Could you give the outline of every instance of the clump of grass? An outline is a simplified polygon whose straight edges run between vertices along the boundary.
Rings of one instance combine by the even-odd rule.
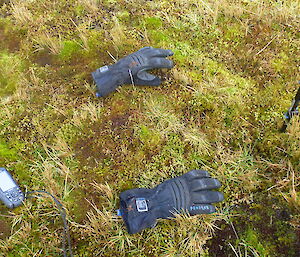
[[[194,146],[196,151],[204,155],[206,154],[209,155],[211,151],[211,146],[206,137],[198,128],[188,128],[182,132],[183,134],[184,140],[193,146]]]
[[[114,25],[110,32],[110,34],[112,38],[112,40],[115,46],[118,47],[122,46],[126,40],[126,36],[124,31],[125,29],[125,27],[121,24],[120,23],[117,17],[114,17]]]
[[[260,187],[261,182],[259,178],[260,174],[259,170],[253,159],[253,155],[251,153],[251,149],[241,149],[234,153],[229,150],[224,148],[219,144],[219,146],[216,153],[217,155],[218,162],[220,162],[218,169],[219,174],[221,173],[223,183],[224,187],[227,183],[227,187],[233,183],[237,186],[233,188],[231,187],[231,192],[230,196],[234,197],[235,194],[246,194],[245,200],[248,201],[250,196],[250,192]]]
[[[32,23],[34,19],[33,15],[26,5],[26,2],[20,1],[15,1],[15,2],[11,4],[11,8],[12,14],[15,20],[21,25],[25,25],[29,23]]]
[[[35,37],[33,40],[35,43],[35,47],[37,51],[46,50],[50,51],[53,54],[58,55],[63,47],[63,45],[62,41],[60,37],[54,37],[50,35],[50,34],[46,32]]]
[[[286,185],[285,186],[289,188],[289,191],[285,193],[282,193],[282,194],[284,198],[289,204],[292,208],[295,208],[298,212],[300,209],[300,194],[299,190],[297,190],[299,187],[299,172],[295,172],[291,166],[290,164],[289,167],[288,177],[285,182]]]
[[[147,114],[150,120],[154,122],[161,133],[166,135],[171,132],[176,132],[181,131],[184,125],[176,115],[175,113],[170,110],[170,103],[168,103],[168,99],[162,96],[158,96],[156,97],[154,96],[149,98],[146,102],[147,107],[149,111]]]
[[[99,9],[100,5],[100,1],[98,0],[79,0],[80,5],[77,8],[78,11],[78,8],[84,7],[87,11],[93,14],[96,14]]]

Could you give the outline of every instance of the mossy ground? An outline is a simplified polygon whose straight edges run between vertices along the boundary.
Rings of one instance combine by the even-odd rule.
[[[300,256],[300,192],[299,188],[300,170],[300,141],[299,118],[295,116],[286,133],[279,133],[283,113],[289,106],[297,88],[300,53],[299,20],[300,6],[298,1],[181,1],[115,1],[111,0],[13,1],[0,1],[0,69],[0,165],[11,171],[24,190],[44,189],[59,197],[67,208],[75,256],[201,256]],[[118,207],[118,194],[124,190],[136,187],[152,187],[168,178],[180,175],[194,168],[204,168],[221,181],[226,200],[218,206],[218,214],[190,217],[181,216],[171,221],[163,221],[156,227],[135,235],[128,235],[121,219],[116,217],[115,211]],[[37,198],[12,212],[0,205],[0,256],[60,256],[62,223],[50,200]],[[160,87],[137,87],[130,85],[122,87],[105,99],[96,98],[90,72],[103,65],[113,63],[112,55],[118,59],[145,46],[172,49],[175,54],[172,58],[176,64],[172,71],[156,71],[165,80]]]

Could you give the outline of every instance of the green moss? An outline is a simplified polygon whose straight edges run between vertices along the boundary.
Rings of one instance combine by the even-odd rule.
[[[85,194],[80,190],[76,189],[78,190],[73,190],[68,196],[66,200],[67,201],[69,206],[70,206],[69,211],[71,211],[71,212],[74,217],[75,222],[82,222],[90,208],[90,206],[88,202],[87,202],[85,198]]]
[[[3,161],[5,160],[10,161],[16,161],[18,158],[18,154],[17,149],[16,149],[12,147],[4,141],[2,139],[0,142],[0,160]]]
[[[161,142],[161,138],[159,133],[155,131],[150,129],[144,125],[141,125],[140,128],[140,133],[139,131],[140,138],[142,142],[145,146],[146,148],[150,148],[151,149],[155,148],[159,146]]]
[[[176,163],[178,160],[178,162],[183,161],[183,157],[185,146],[185,145],[182,139],[178,134],[172,133],[168,136],[168,139],[166,143],[166,144],[162,150],[162,154],[172,162]]]
[[[226,125],[226,127],[231,127],[233,123],[234,109],[227,107],[225,109],[225,113],[226,115],[224,119],[224,121]]]
[[[280,73],[281,72],[285,71],[287,66],[287,62],[288,63],[290,59],[286,53],[285,52],[281,52],[276,59],[273,59],[271,65],[272,63],[272,67],[276,70],[275,71]]]
[[[199,109],[200,113],[201,111],[203,112],[207,110],[213,110],[216,105],[216,99],[217,99],[215,95],[209,93],[199,92],[201,91],[196,91],[193,96],[193,98],[190,102],[190,104],[195,105],[196,108],[201,108]]]
[[[240,42],[244,35],[244,31],[243,27],[239,24],[234,24],[227,26],[226,27],[226,32],[224,34],[224,39],[231,42],[232,45],[234,41],[235,42],[237,43]]]
[[[161,31],[154,30],[150,30],[152,31],[149,31],[150,37],[155,43],[155,44],[159,44],[163,42],[164,41],[168,41],[169,39],[168,35],[165,33]]]
[[[259,236],[256,231],[255,232],[252,228],[248,228],[248,230],[246,231],[244,236],[245,244],[250,247],[249,251],[252,247],[259,255],[259,256],[264,257],[271,256],[269,251],[267,248],[268,243],[264,242]]]
[[[59,56],[61,60],[66,60],[64,61],[70,60],[73,56],[77,55],[81,48],[80,44],[78,42],[67,40],[69,41],[64,41],[63,44],[62,50],[60,51]]]
[[[29,185],[32,181],[32,175],[30,171],[30,165],[25,161],[20,159],[19,157],[19,162],[15,163],[12,168],[12,169],[17,177],[20,184],[24,185],[25,184]]]
[[[62,124],[62,125],[58,132],[57,130],[57,135],[61,137],[65,140],[67,144],[71,145],[77,138],[78,140],[78,135],[80,134],[81,130],[73,124],[68,123],[66,124]]]
[[[214,75],[221,71],[222,69],[223,71],[223,65],[222,65],[219,63],[211,59],[206,59],[205,64],[205,70],[209,73],[207,74]]]
[[[160,18],[158,17],[148,17],[144,19],[144,23],[146,28],[149,29],[158,29],[162,27],[162,22]]]
[[[196,71],[191,71],[188,73],[190,78],[194,81],[197,82],[202,82],[203,78],[203,76],[202,72]]]
[[[84,15],[86,11],[84,6],[80,5],[78,5],[75,7],[75,11],[76,15],[80,16]]]
[[[193,55],[195,52],[190,45],[186,42],[177,41],[172,48],[174,52],[174,56],[173,57],[175,61],[181,65],[185,66],[189,63],[188,59],[190,59]]]
[[[123,11],[121,11],[117,13],[118,20],[124,22],[126,22],[130,20],[130,16],[131,17],[129,12],[125,10]]]
[[[12,94],[21,83],[23,78],[22,73],[24,70],[24,64],[20,57],[18,55],[6,53],[0,53],[0,71],[1,69],[0,78],[0,97],[2,96],[6,96]]]

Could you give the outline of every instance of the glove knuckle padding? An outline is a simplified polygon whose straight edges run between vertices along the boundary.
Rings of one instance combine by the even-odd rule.
[[[180,212],[183,209],[187,209],[188,205],[190,202],[190,196],[188,186],[184,180],[182,179],[174,179],[170,184],[171,188],[171,192],[173,197],[174,208],[175,210]]]
[[[143,55],[136,53],[137,54],[132,54],[130,57],[129,69],[135,69],[139,70],[141,67],[145,67],[148,63],[143,56]]]
[[[216,179],[210,178],[202,178],[200,179],[194,179],[192,182],[192,186],[191,186],[193,191],[204,190],[216,189],[220,187],[221,186],[220,182]]]

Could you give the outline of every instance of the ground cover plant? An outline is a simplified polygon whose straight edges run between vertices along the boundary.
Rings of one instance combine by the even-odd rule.
[[[45,189],[59,198],[67,209],[75,256],[291,256],[299,256],[300,248],[300,142],[299,117],[294,117],[285,134],[278,131],[282,123],[282,114],[289,106],[298,86],[300,50],[300,1],[200,0],[147,1],[143,0],[68,0],[54,1],[36,0],[16,1],[0,0],[0,166],[6,167],[25,190]],[[136,187],[153,187],[166,179],[180,175],[194,168],[204,168],[221,181],[226,200],[217,205],[218,213],[212,215],[188,217],[183,215],[173,220],[159,222],[158,226],[135,235],[128,235],[122,221],[116,214],[119,192]],[[62,226],[60,218],[50,199],[40,198],[25,202],[23,206],[11,211],[0,205],[0,256],[61,256],[61,242]],[[135,51],[146,45],[173,50],[175,67],[170,71],[156,71],[165,81],[158,87],[123,86],[104,100],[95,97],[95,87],[89,73],[100,67]]]

